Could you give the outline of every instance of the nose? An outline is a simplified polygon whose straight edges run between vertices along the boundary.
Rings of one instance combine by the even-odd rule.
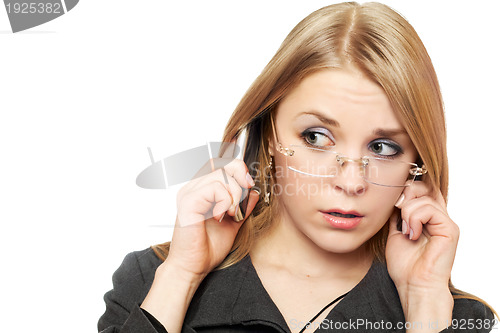
[[[337,191],[342,191],[349,195],[359,195],[363,194],[366,190],[367,183],[364,179],[364,173],[363,160],[353,160],[343,156],[337,155],[337,162],[339,163],[339,167],[337,176],[333,178],[334,186]]]

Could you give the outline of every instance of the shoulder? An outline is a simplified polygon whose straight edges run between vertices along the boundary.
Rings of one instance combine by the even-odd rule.
[[[493,323],[494,315],[491,309],[479,300],[468,298],[456,298],[454,301],[453,315],[453,319],[457,321],[458,325],[461,322],[466,323],[469,321],[473,320],[478,323],[481,324]]]
[[[157,268],[162,262],[150,247],[146,249],[132,252],[126,255],[122,263],[114,273],[112,278],[115,291],[124,290],[129,294],[130,298],[137,302],[139,300],[141,301],[146,295],[152,283]]]
[[[143,278],[147,277],[151,272],[155,272],[157,267],[163,262],[157,257],[152,248],[148,248],[143,250],[131,252],[126,255],[118,271],[122,270],[128,272],[132,271]]]
[[[131,321],[138,325],[143,325],[150,326],[147,319],[139,309],[139,305],[145,298],[151,286],[157,268],[162,262],[156,255],[152,249],[148,248],[140,251],[137,251],[127,254],[119,267],[114,273],[112,278],[113,288],[104,295],[104,299],[106,306],[106,311],[100,318],[98,322],[98,329],[104,332],[117,332],[131,317],[135,318]]]
[[[355,289],[358,296],[357,300],[361,301],[368,300],[376,305],[376,309],[382,309],[394,316],[398,316],[402,315],[402,308],[395,310],[392,305],[401,301],[396,288],[389,274],[385,263],[378,261],[374,261],[373,265],[368,273]],[[464,327],[466,328],[474,322],[473,326],[478,329],[476,331],[481,332],[481,327],[485,328],[493,326],[496,322],[493,312],[490,307],[477,299],[460,296],[460,293],[453,290],[454,300],[453,315],[454,325],[459,328]],[[373,293],[373,286],[377,287]],[[467,332],[472,332],[475,330],[470,330]],[[439,302],[438,298],[435,302]]]

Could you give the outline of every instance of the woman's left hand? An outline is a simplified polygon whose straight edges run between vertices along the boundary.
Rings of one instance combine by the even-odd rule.
[[[401,210],[401,216],[403,220],[402,231],[397,231],[397,209],[391,217],[389,232],[386,249],[386,256],[388,271],[400,294],[401,298],[408,302],[407,298],[416,292],[429,292],[447,290],[456,251],[459,235],[459,228],[449,217],[446,208],[446,203],[440,191],[434,196],[429,185],[421,181],[415,181],[403,191],[404,198],[402,202],[398,202],[398,206]]]

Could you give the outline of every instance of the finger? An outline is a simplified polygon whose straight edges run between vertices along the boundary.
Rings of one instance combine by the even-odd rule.
[[[218,216],[227,211],[232,204],[233,199],[228,189],[228,186],[219,181],[214,181],[213,183],[196,189],[196,193],[190,192],[186,192],[177,197],[177,206],[179,221],[182,222],[180,226],[186,226],[202,222],[208,218],[215,216]],[[207,214],[212,216],[206,216]]]
[[[405,221],[407,221],[409,227],[408,229],[409,239],[416,240],[421,236],[425,224],[425,228],[429,236],[455,237],[454,232],[454,223],[447,214],[438,209],[435,204],[434,204],[423,199],[419,205],[415,205],[413,210],[406,212],[407,211],[402,212],[402,216]]]
[[[422,197],[420,196],[428,195],[430,191],[429,187],[424,182],[414,181],[410,186],[406,186],[403,191],[400,197],[396,203],[395,206],[399,208],[406,202],[415,198]]]
[[[204,215],[206,219],[214,218],[218,221],[220,221],[226,213],[231,216],[234,216],[238,203],[242,195],[242,189],[236,182],[233,178],[225,176],[225,180],[221,181],[217,180],[213,181],[212,183],[204,184],[204,188],[209,188],[221,185],[225,188],[227,193],[229,197],[228,202],[231,204],[227,205],[226,201],[215,201],[217,197],[214,197],[211,208],[206,211]],[[190,195],[200,195],[200,190],[198,185],[198,188],[193,188]],[[221,174],[223,169],[218,169]]]
[[[192,207],[196,208],[196,214],[202,214],[204,220],[214,218],[219,221],[226,212],[231,216],[234,216],[238,205],[242,199],[242,188],[233,177],[228,176],[222,167],[212,174],[208,175],[202,179],[192,181],[188,188],[184,188],[179,191],[178,200],[178,211],[182,211],[181,206],[188,207]],[[191,202],[197,197],[199,201],[193,202],[190,206],[185,202]]]
[[[406,201],[401,207],[401,215],[403,220],[408,221],[407,218],[410,215],[415,211],[418,211],[422,206],[426,205],[430,205],[447,215],[447,212],[443,210],[442,206],[434,199],[428,196],[421,196],[423,197],[416,198]]]
[[[432,189],[430,185],[422,181],[414,181],[410,186],[406,186],[401,195],[398,199],[395,205],[396,207],[401,208],[404,203],[416,198],[419,198],[423,196],[429,196],[432,198],[434,198],[441,207],[443,211],[446,211],[446,204],[440,190],[438,193],[433,193]]]
[[[219,218],[227,211],[229,215],[234,216],[236,211],[237,206],[242,200],[242,188],[248,188],[255,185],[244,162],[240,160],[232,160],[227,164],[228,159],[218,158],[213,160],[214,163],[212,167],[221,167],[208,174],[192,180],[179,191],[180,197],[185,198],[194,195],[198,198],[200,189],[211,188],[216,183],[220,183],[224,185],[231,198],[231,203],[229,207],[221,200],[216,201],[213,197],[212,206],[204,211],[204,215],[207,219],[212,217]],[[207,193],[205,193],[202,206],[205,210],[208,199]],[[201,208],[199,203],[195,207]],[[196,212],[200,214],[200,208]],[[219,192],[218,197],[220,198],[221,194]]]
[[[233,216],[235,215],[236,209],[238,205],[242,199],[242,195],[243,193],[242,188],[233,177],[227,175],[225,168],[221,168],[220,171],[224,180],[224,182],[227,187],[229,192],[232,199],[232,202],[230,207],[227,211],[228,215]]]
[[[236,179],[240,186],[247,188],[251,187],[255,185],[253,179],[248,173],[248,169],[245,163],[241,160],[229,158],[213,158],[206,162],[204,166],[200,169],[187,185],[188,188],[199,186],[203,186],[205,184],[211,182],[215,178],[219,178],[220,174],[216,171],[222,168],[225,170],[228,175]]]
[[[403,219],[407,224],[408,228],[407,229],[408,238],[411,240],[417,240],[420,236],[422,232],[423,228],[423,224],[425,224],[430,220],[437,210],[432,206],[428,204],[419,207],[419,210],[411,212],[413,214],[406,213],[406,215]]]
[[[438,204],[436,200],[428,196],[422,196],[424,197],[415,198],[404,203],[401,208],[401,212],[402,222],[404,226],[402,229],[404,234],[408,235],[410,239],[418,239],[421,233],[422,229],[422,223],[427,223],[427,221],[423,221],[422,218],[414,218],[424,214],[426,209],[433,209],[438,211],[447,217],[447,212]],[[420,222],[413,222],[417,220]]]
[[[244,188],[249,188],[255,185],[254,181],[248,172],[246,164],[241,160],[232,160],[228,163],[228,159],[223,159],[219,158],[217,159],[213,159],[213,163],[214,171],[204,176],[190,182],[190,187],[202,186],[213,181],[214,179],[218,179],[224,183],[228,183],[227,179],[231,177],[234,178],[239,185]],[[221,171],[223,168],[224,172],[222,174]]]
[[[255,188],[250,191],[246,213],[245,217],[243,221],[245,221],[251,213],[255,207],[259,200],[260,196],[260,189],[256,188]]]
[[[216,179],[220,180],[224,183],[223,179],[219,176],[221,176],[219,169],[230,163],[232,159],[222,158],[214,158],[207,161],[197,172],[193,177],[183,188],[187,191],[202,187]]]
[[[260,197],[260,189],[256,187],[253,188],[253,189],[249,191],[248,198],[246,213],[245,217],[240,221],[236,221],[233,219],[229,219],[229,220],[242,223],[248,218],[258,202]],[[223,220],[225,221],[227,219],[223,219],[225,215],[221,215],[219,222]]]
[[[238,159],[234,159],[228,164],[224,166],[224,168],[227,174],[235,179],[241,187],[249,188],[255,185],[254,181],[249,174],[248,169],[244,161]]]

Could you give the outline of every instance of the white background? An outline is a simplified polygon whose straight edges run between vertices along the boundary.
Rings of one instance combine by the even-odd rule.
[[[188,1],[82,1],[72,11],[56,20],[22,33],[12,34],[5,11],[0,7],[0,203],[2,281],[1,285],[2,329],[17,327],[17,331],[60,332],[93,332],[104,309],[103,294],[111,288],[111,276],[127,253],[170,240],[172,228],[153,226],[174,223],[176,187],[166,190],[145,190],[135,186],[135,176],[151,163],[146,149],[150,146],[156,159],[220,139],[227,120],[241,97],[272,56],[288,32],[306,15],[331,2],[327,1]],[[500,311],[500,292],[497,287],[499,243],[498,190],[500,186],[498,145],[499,93],[498,1],[489,1],[476,5],[469,1],[383,1],[398,10],[413,24],[431,55],[442,87],[448,124],[450,175],[449,214],[461,228],[461,237],[452,276],[455,286],[484,298]]]

